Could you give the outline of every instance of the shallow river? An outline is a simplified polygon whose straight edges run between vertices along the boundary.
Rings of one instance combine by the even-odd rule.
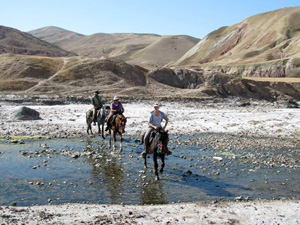
[[[289,198],[300,199],[300,170],[298,166],[275,165],[271,166],[255,163],[255,150],[248,150],[252,155],[252,160],[240,156],[233,150],[225,153],[222,149],[218,150],[195,142],[189,142],[190,136],[173,137],[169,145],[174,154],[166,157],[166,166],[160,180],[156,180],[153,171],[152,155],[148,160],[148,169],[144,170],[143,160],[140,156],[142,147],[137,137],[125,137],[123,153],[116,153],[108,147],[108,140],[104,140],[100,137],[92,137],[26,140],[22,143],[13,144],[3,138],[0,142],[0,205],[16,205],[20,206],[71,203],[128,204],[161,204],[173,202],[182,202],[223,200],[233,200],[239,198],[252,200],[257,198],[268,199]],[[84,152],[93,154],[73,158],[63,152]],[[268,149],[273,154],[291,154],[284,149]],[[296,163],[300,160],[299,153],[292,156],[297,158]],[[34,153],[43,149],[47,150],[47,153]],[[221,157],[222,161],[212,158],[216,156]]]

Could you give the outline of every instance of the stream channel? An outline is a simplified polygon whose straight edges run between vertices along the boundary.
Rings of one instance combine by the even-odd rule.
[[[49,139],[42,138],[29,139],[13,144],[8,140],[1,138],[0,143],[0,205],[13,205],[22,206],[73,203],[120,204],[164,204],[176,202],[212,201],[268,199],[300,199],[300,183],[299,150],[289,151],[275,148],[269,149],[267,154],[256,155],[257,151],[246,149],[242,153],[233,149],[226,152],[222,149],[215,149],[208,145],[202,145],[196,142],[186,141],[198,137],[183,136],[171,137],[169,145],[174,154],[166,157],[166,164],[164,173],[160,175],[160,180],[154,179],[152,155],[148,160],[148,169],[144,170],[144,161],[141,157],[143,146],[139,141],[137,137],[125,136],[122,153],[108,149],[108,140],[100,137],[55,138]],[[258,163],[257,159],[275,157],[280,153],[284,157],[294,159],[294,165],[279,163],[271,166],[266,163]],[[199,136],[211,134],[199,134]]]

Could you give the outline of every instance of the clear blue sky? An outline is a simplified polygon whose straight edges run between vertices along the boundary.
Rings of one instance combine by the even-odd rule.
[[[300,6],[300,0],[1,0],[0,25],[11,27],[23,31],[28,31],[48,26],[56,26],[79,33],[87,35],[98,33],[152,33],[162,35],[179,35],[184,34],[199,38],[202,38],[211,32],[223,26],[229,26],[238,23],[251,16],[261,13],[287,7]]]

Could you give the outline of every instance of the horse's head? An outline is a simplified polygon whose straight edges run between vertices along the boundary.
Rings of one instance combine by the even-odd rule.
[[[164,153],[168,152],[166,151],[168,147],[167,147],[169,139],[169,136],[168,131],[165,131],[161,128],[160,128],[156,136],[158,144],[157,143],[157,147],[158,147],[160,152]]]
[[[106,117],[106,114],[104,108],[103,107],[99,109],[98,112],[97,117],[100,119],[102,119]]]
[[[127,119],[123,114],[119,114],[117,118],[118,118],[118,126],[121,131],[121,133],[124,133],[125,132],[125,128],[127,120]]]

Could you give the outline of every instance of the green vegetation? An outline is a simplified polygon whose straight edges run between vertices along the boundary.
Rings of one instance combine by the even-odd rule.
[[[300,67],[300,58],[293,58],[292,61],[292,65],[295,67]]]
[[[293,13],[289,19],[288,24],[288,28],[286,32],[286,35],[289,39],[295,36],[296,33],[300,31],[300,12],[297,12]]]
[[[300,68],[296,68],[289,70],[288,74],[287,72],[287,77],[295,77],[300,78]]]
[[[253,57],[258,55],[263,51],[259,50],[257,50],[249,52],[244,55],[244,58],[248,58]]]
[[[9,138],[16,140],[20,140],[33,139],[49,138],[51,136],[39,135],[35,135],[31,136],[27,135],[26,136],[22,135],[9,135],[8,134]],[[3,136],[3,135],[1,136],[0,134],[0,139],[7,139],[7,135]]]
[[[288,47],[291,41],[290,40],[288,41],[283,45],[280,47],[280,50],[282,50]]]

